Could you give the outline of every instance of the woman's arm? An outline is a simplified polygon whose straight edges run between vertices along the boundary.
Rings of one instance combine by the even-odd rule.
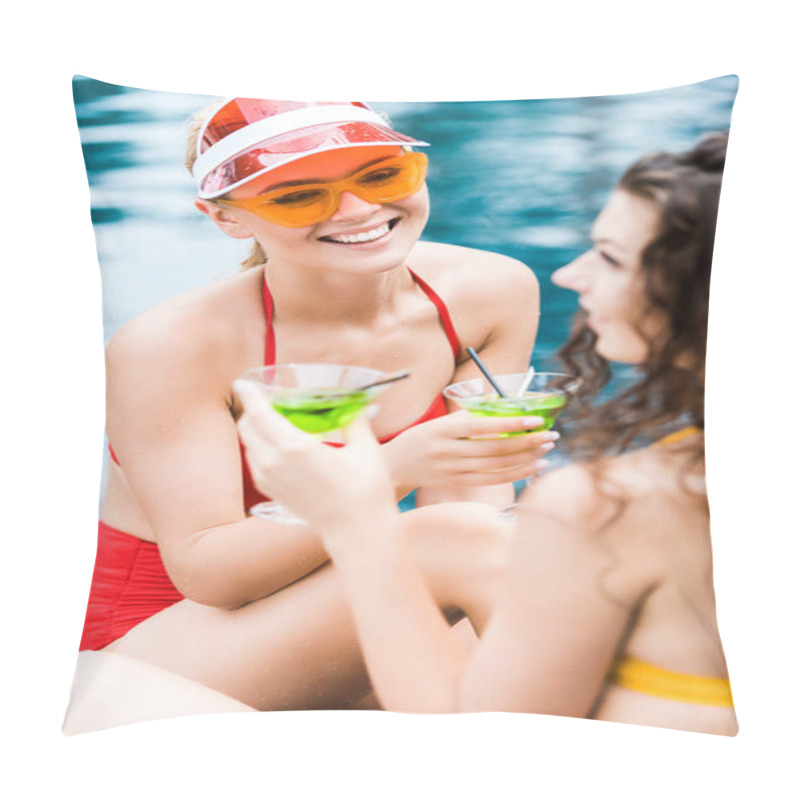
[[[324,445],[298,430],[277,414],[251,385],[241,381],[235,385],[246,409],[238,424],[256,485],[300,513],[317,528],[327,530],[326,546],[334,559],[341,557],[341,576],[374,686],[385,707],[406,710],[447,710],[453,698],[443,702],[468,654],[462,642],[457,641],[435,603],[400,534],[399,514],[394,503],[394,488],[384,457],[363,416],[346,429],[347,447],[335,449]],[[441,665],[448,664],[443,676]]]
[[[529,489],[520,507],[504,585],[497,599],[495,613],[460,682],[459,707],[462,711],[512,711],[582,717],[589,715],[598,698],[610,666],[640,600],[651,587],[654,576],[642,574],[622,557],[618,542],[620,520],[614,518],[622,506],[598,495],[593,478],[581,467],[574,466],[550,472]]]
[[[325,535],[337,572],[341,577],[374,691],[385,709],[409,712],[444,713],[458,710],[458,693],[461,679],[470,658],[470,651],[464,642],[454,635],[432,596],[402,534],[397,517],[387,508],[381,513],[328,523]],[[337,528],[343,523],[347,530]]]
[[[274,525],[260,519],[246,517],[243,509],[241,459],[236,427],[231,414],[230,370],[237,367],[233,347],[225,346],[231,334],[207,318],[204,329],[195,322],[199,314],[170,312],[151,313],[126,325],[113,339],[107,351],[107,414],[109,438],[133,494],[139,502],[155,536],[168,573],[180,592],[202,604],[231,608],[272,593],[314,570],[328,558],[317,535],[307,527]]]

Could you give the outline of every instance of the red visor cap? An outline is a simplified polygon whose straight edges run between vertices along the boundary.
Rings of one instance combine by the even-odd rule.
[[[314,103],[238,98],[224,102],[210,117],[199,135],[197,159],[194,170],[199,196],[206,199],[217,197],[246,182],[279,166],[320,152],[351,147],[376,145],[427,146],[425,142],[404,135],[392,130],[381,116],[363,103]]]

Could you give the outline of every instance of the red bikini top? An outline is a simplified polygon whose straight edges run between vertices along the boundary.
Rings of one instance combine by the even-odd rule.
[[[461,350],[461,345],[445,303],[432,288],[418,275],[409,269],[409,273],[415,282],[435,306],[453,352],[454,362],[458,357]],[[267,325],[264,366],[275,365],[276,351],[275,333],[273,327],[274,301],[265,279],[262,283],[262,295]],[[390,441],[408,429],[428,421],[448,414],[443,394],[439,393],[428,408],[418,419],[401,429],[378,440],[383,444]],[[240,444],[242,460],[244,507],[248,508],[266,499],[254,486],[244,452],[244,447]],[[109,453],[115,463],[120,464],[110,444]]]

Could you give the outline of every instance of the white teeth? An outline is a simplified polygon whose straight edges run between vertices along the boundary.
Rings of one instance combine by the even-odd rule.
[[[357,234],[351,235],[328,236],[327,238],[340,243],[358,243],[376,240],[389,232],[389,227],[388,223],[369,231],[363,232]]]

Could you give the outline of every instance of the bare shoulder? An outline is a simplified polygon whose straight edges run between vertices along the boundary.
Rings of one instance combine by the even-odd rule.
[[[613,503],[602,491],[595,472],[588,464],[572,464],[554,470],[534,480],[525,492],[522,499],[520,509],[522,515],[540,514],[558,520],[563,523],[584,530],[598,526],[603,519],[611,516]]]
[[[257,283],[261,279],[254,269],[253,273],[242,273],[181,294],[161,302],[124,324],[110,340],[105,354],[109,373],[148,371],[153,378],[157,372],[174,369],[178,374],[199,365],[213,370],[214,365],[222,366],[231,355],[242,350],[242,342],[249,329],[258,330],[263,326],[263,317],[258,300]]]
[[[538,303],[539,291],[538,281],[532,269],[521,261],[499,253],[460,246],[433,242],[420,242],[415,246],[410,262],[423,278],[438,282],[442,286],[461,294],[472,295],[491,300],[507,298],[517,298],[528,304],[534,302]]]
[[[490,345],[501,348],[502,352],[492,352],[491,357],[495,364],[505,362],[506,371],[519,370],[529,357],[538,327],[540,294],[537,278],[529,267],[520,261],[498,253],[439,243],[420,242],[409,260],[410,265],[444,297],[463,345],[475,347],[480,353]]]
[[[657,448],[649,447],[594,462],[572,464],[549,472],[533,484],[526,496],[526,502],[551,510],[576,521],[604,518],[605,514],[622,505],[625,509],[666,510],[684,505],[693,506],[697,500],[705,498],[703,477],[689,472],[689,460],[679,453],[670,453]]]
[[[554,470],[534,482],[523,498],[518,515],[516,553],[519,560],[527,563],[540,562],[541,568],[558,569],[569,581],[582,570],[595,577],[588,582],[595,586],[595,578],[601,576],[604,593],[626,607],[631,607],[648,592],[662,583],[669,572],[671,562],[651,534],[653,509],[642,503],[643,494],[620,478],[615,458],[601,464],[575,464]]]
[[[679,454],[661,452],[654,448],[645,449],[593,463],[572,465],[554,470],[535,482],[523,498],[521,516],[553,518],[590,540],[597,539],[605,546],[609,544],[641,567],[646,564],[650,574],[663,571],[666,564],[679,562],[687,552],[706,553],[709,539],[706,495],[700,477],[687,470],[687,459]]]

